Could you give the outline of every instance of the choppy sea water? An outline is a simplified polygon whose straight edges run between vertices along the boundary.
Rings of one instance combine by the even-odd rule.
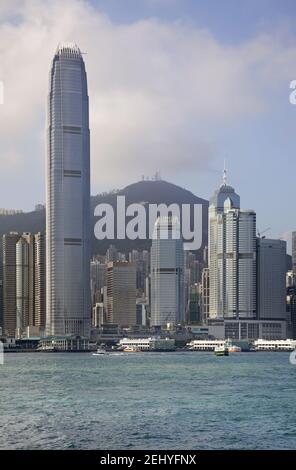
[[[4,366],[0,366],[0,449],[169,449],[296,449],[296,366],[289,364],[289,353],[240,353],[218,358],[211,353],[189,352],[174,353],[147,353],[100,356],[94,356],[90,353],[30,353],[6,354]]]

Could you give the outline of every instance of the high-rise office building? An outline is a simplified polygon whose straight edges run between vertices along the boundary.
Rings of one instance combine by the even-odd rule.
[[[207,323],[209,315],[209,303],[210,295],[209,274],[209,268],[204,268],[202,272],[201,285],[201,313],[202,321],[205,325]]]
[[[35,306],[34,325],[44,331],[46,319],[46,260],[46,252],[45,235],[40,232],[34,235],[34,258],[35,280]]]
[[[223,316],[223,306],[221,300],[223,296],[221,281],[221,260],[218,259],[218,247],[221,242],[220,238],[221,232],[220,227],[222,219],[218,217],[220,215],[224,213],[224,205],[227,199],[230,202],[233,209],[240,209],[240,197],[235,192],[234,188],[227,184],[227,179],[226,170],[224,170],[223,183],[215,192],[210,201],[209,211],[208,248],[208,260],[209,272],[210,292],[209,315],[210,318],[215,318]]]
[[[96,304],[102,302],[102,295],[103,297],[102,290],[106,285],[107,271],[107,267],[105,263],[101,263],[99,260],[95,259],[91,261],[91,291],[92,307],[95,307]]]
[[[245,318],[256,319],[256,215],[254,211],[233,209],[229,209],[225,208],[225,213],[222,217],[221,236],[222,247],[221,244],[218,249],[218,265],[221,271],[221,289],[223,293],[220,300],[223,307],[223,317],[232,318]]]
[[[83,57],[78,47],[73,44],[62,44],[58,48],[54,56],[50,72],[49,85],[47,129],[47,186],[46,219],[46,277],[47,281],[46,296],[46,334],[57,336],[67,334],[89,337],[90,325],[90,217],[90,180],[89,115],[87,79]]]
[[[296,231],[293,231],[292,234],[292,268],[295,275],[296,273]]]
[[[286,306],[287,320],[289,327],[289,333],[290,333],[289,337],[296,339],[296,289],[295,285],[291,286],[287,286]]]
[[[209,316],[213,319],[217,318],[250,319],[256,318],[256,215],[254,211],[239,210],[240,200],[232,188],[226,184],[226,180],[224,176],[224,183],[212,198],[209,213],[209,260],[210,306]]]
[[[0,243],[0,330],[1,334],[4,333],[3,322],[3,313],[4,315],[3,308],[3,243]]]
[[[19,336],[23,329],[28,326],[33,326],[35,322],[35,290],[34,249],[34,236],[29,233],[24,233],[19,239],[16,245],[16,326]]]
[[[16,245],[20,237],[20,235],[16,232],[11,232],[8,234],[3,235],[3,333],[9,336],[15,336],[17,326],[16,305]]]
[[[45,324],[45,238],[43,234],[39,233],[35,235],[28,233],[19,234],[15,233],[10,233],[3,236],[4,268],[4,273],[5,309],[4,313],[5,325],[4,332],[10,336],[14,336],[21,337],[27,327],[35,327],[39,330],[44,330]]]
[[[274,240],[262,238],[258,238],[257,243],[257,256],[258,260],[257,271],[257,304],[258,318],[261,320],[265,319],[274,320],[286,320],[286,242],[282,240]]]
[[[118,325],[121,327],[128,327],[136,325],[136,268],[135,264],[127,262],[109,262],[107,269],[107,317],[108,323],[113,323]]]
[[[185,318],[185,311],[184,272],[185,270],[183,241],[180,235],[180,225],[179,220],[175,217],[160,217],[156,220],[153,235],[151,253],[151,326],[156,327],[162,327],[168,324],[176,325],[182,323]]]

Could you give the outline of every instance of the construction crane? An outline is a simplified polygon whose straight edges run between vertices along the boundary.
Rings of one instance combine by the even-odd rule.
[[[267,228],[261,232],[259,230],[257,234],[258,237],[263,239],[267,237],[263,236],[262,235],[264,234],[270,230],[271,230],[271,227],[269,227]]]

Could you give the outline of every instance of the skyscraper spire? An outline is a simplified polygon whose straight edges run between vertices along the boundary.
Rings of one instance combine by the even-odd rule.
[[[223,183],[225,187],[227,184],[227,172],[226,165],[226,161],[224,158],[224,163],[223,178]]]

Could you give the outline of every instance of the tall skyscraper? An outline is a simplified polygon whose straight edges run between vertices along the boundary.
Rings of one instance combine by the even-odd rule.
[[[292,234],[292,268],[295,275],[296,273],[296,231],[293,231]]]
[[[91,291],[92,307],[94,307],[98,302],[102,302],[102,290],[106,285],[107,271],[107,267],[105,263],[102,263],[96,259],[94,259],[91,262],[90,270],[91,268]]]
[[[24,233],[19,239],[16,245],[16,327],[20,335],[23,328],[34,325],[35,321],[35,283],[34,260],[34,236],[29,233]]]
[[[54,56],[50,72],[49,85],[47,129],[47,193],[46,216],[46,267],[47,271],[46,334],[58,336],[66,334],[89,336],[90,322],[90,182],[89,108],[88,103],[87,78],[84,61],[79,48],[74,44],[62,44],[58,48]]]
[[[44,330],[45,324],[45,256],[44,235],[40,233],[33,235],[29,233],[20,234],[12,232],[3,236],[3,249],[4,257],[3,261],[4,281],[4,296],[5,300],[4,319],[4,332],[10,336],[14,336],[21,337],[27,327],[36,327],[40,330]]]
[[[226,184],[225,178],[224,183],[215,194],[211,201],[209,217],[209,264],[210,286],[210,318],[256,319],[256,215],[254,211],[239,210],[240,201],[233,189]]]
[[[209,315],[209,303],[210,295],[209,274],[209,268],[204,268],[202,272],[201,289],[201,311],[202,321],[205,325],[207,323]]]
[[[221,234],[221,227],[220,227],[222,219],[218,216],[224,213],[224,205],[227,199],[230,202],[233,209],[240,209],[240,197],[235,192],[234,188],[227,184],[227,176],[226,171],[224,168],[223,183],[218,190],[216,190],[210,201],[209,211],[208,252],[209,277],[210,289],[209,318],[215,318],[223,316],[223,308],[221,300],[222,296],[221,285],[221,261],[220,256],[218,259],[218,245],[220,242],[219,238]]]
[[[16,308],[16,245],[20,237],[20,235],[16,232],[11,232],[8,234],[3,235],[3,330],[4,334],[14,337],[16,332],[17,325]]]
[[[286,320],[286,242],[282,240],[275,240],[259,238],[257,242],[258,250],[257,254],[258,258],[257,283],[258,293],[257,292],[258,306],[258,316],[260,320],[268,319],[271,320]]]
[[[162,327],[169,323],[174,325],[182,323],[185,315],[184,268],[184,255],[183,242],[180,236],[180,225],[179,220],[175,217],[159,217],[155,224],[151,252],[151,326],[158,327]]]
[[[108,323],[115,323],[122,327],[128,327],[136,325],[136,268],[135,264],[127,262],[121,262],[109,262],[107,269],[107,317]]]
[[[46,319],[46,263],[45,259],[46,255],[45,234],[38,232],[34,237],[34,256],[35,278],[35,306],[34,325],[44,331]]]

